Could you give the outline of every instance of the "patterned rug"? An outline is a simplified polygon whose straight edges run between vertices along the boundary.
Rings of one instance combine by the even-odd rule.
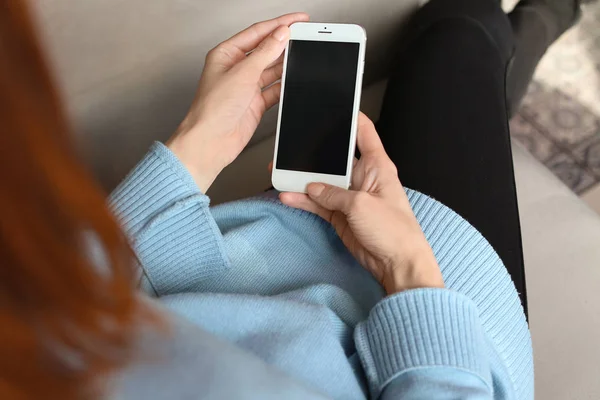
[[[511,122],[511,133],[514,139],[526,146],[532,154],[549,168],[576,193],[583,194],[600,184],[600,2],[583,5],[583,16],[580,22],[551,47],[540,64],[519,112]]]

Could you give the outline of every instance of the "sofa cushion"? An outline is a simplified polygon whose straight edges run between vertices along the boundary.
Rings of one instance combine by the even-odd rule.
[[[368,34],[365,77],[366,84],[384,76],[388,67],[392,48],[399,28],[410,13],[416,11],[419,0],[378,0],[375,7],[372,1],[356,0],[334,1],[312,0],[263,0],[259,1],[237,0],[220,1],[184,0],[49,0],[29,2],[35,7],[48,49],[69,110],[78,131],[86,158],[105,188],[111,190],[145,152],[153,140],[165,140],[175,129],[184,116],[192,100],[206,53],[214,46],[252,23],[296,11],[307,11],[315,21],[356,23],[365,27]],[[277,113],[271,110],[257,130],[254,141],[259,141],[271,134]]]

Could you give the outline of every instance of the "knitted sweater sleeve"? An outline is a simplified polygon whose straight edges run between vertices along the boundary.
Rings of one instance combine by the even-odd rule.
[[[487,357],[484,334],[476,306],[467,296],[445,289],[416,289],[389,296],[374,307],[367,320],[359,325],[355,332],[355,343],[369,383],[372,399],[448,399],[452,398],[469,399],[493,399],[493,389],[490,366]]]
[[[228,268],[229,264],[224,252],[222,236],[208,208],[210,200],[199,189],[188,172],[171,151],[161,143],[155,142],[149,151],[111,195],[109,200],[114,211],[128,236],[140,262],[140,286],[147,293],[157,296],[182,292],[191,289],[200,281]]]

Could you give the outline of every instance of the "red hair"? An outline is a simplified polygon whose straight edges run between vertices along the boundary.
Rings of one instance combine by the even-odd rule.
[[[105,197],[77,157],[60,102],[43,58],[25,1],[0,1],[0,322],[0,399],[53,398],[67,399],[89,397],[99,394],[97,380],[128,362],[140,309],[135,294],[133,266],[135,259],[122,232],[107,207]]]

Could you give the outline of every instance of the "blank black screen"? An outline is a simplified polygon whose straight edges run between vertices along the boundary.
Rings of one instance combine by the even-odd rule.
[[[359,53],[359,43],[290,40],[282,108],[276,169],[280,169],[337,175],[346,175],[348,155]]]

